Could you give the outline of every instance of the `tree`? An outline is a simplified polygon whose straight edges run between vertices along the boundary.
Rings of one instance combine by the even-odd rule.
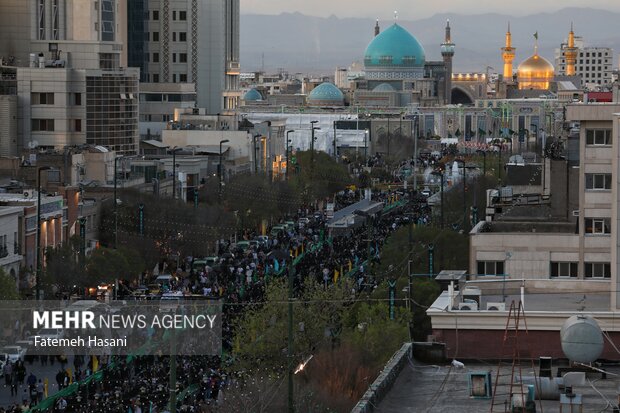
[[[289,182],[301,196],[304,202],[308,204],[317,200],[332,196],[336,193],[346,188],[346,186],[356,183],[349,173],[346,166],[337,162],[325,152],[315,152],[313,157],[310,151],[303,151],[296,154],[297,162],[299,166],[299,173],[295,173],[289,176]]]
[[[46,258],[46,263],[44,275],[45,279],[44,283],[47,285],[53,285],[57,287],[59,291],[68,292],[72,290],[74,286],[79,287],[87,287],[88,283],[85,270],[85,258],[80,256],[80,245],[82,241],[80,237],[74,235],[67,241],[55,248],[49,247],[45,250]]]
[[[0,269],[0,300],[16,300],[20,299],[15,279],[9,275],[2,269]]]
[[[133,278],[130,273],[131,267],[126,257],[118,250],[102,247],[95,250],[90,256],[86,267],[87,275],[87,281],[89,286],[95,286],[101,284],[111,283],[118,279]]]
[[[281,371],[287,367],[284,355],[287,346],[288,328],[288,287],[285,279],[277,279],[266,286],[264,305],[257,307],[249,307],[238,322],[235,330],[234,353],[244,367]],[[342,328],[342,319],[346,305],[350,300],[351,283],[347,280],[342,280],[338,283],[327,288],[314,280],[309,279],[304,281],[300,295],[294,302],[294,345],[296,363],[322,346],[331,343],[330,338],[336,340]]]

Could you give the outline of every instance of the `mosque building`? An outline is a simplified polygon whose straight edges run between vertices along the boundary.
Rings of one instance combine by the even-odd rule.
[[[396,22],[382,32],[377,21],[375,28],[375,35],[366,48],[364,55],[364,77],[353,82],[353,105],[365,107],[404,107],[412,105],[427,106],[438,106],[451,103],[452,59],[454,55],[455,46],[452,42],[449,22],[446,23],[444,42],[440,44],[443,61],[427,61],[424,48],[417,38]]]
[[[574,46],[574,33],[571,26],[569,37],[569,47],[567,48],[566,67],[566,75],[557,75],[553,64],[538,53],[538,31],[534,35],[535,41],[533,54],[525,59],[519,64],[515,74],[513,70],[513,63],[516,53],[516,49],[512,44],[512,36],[509,23],[505,38],[505,44],[502,49],[502,58],[504,63],[503,76],[499,78],[496,88],[497,93],[495,97],[502,99],[553,97],[564,89],[580,89],[581,79],[575,75],[575,62],[576,50]]]

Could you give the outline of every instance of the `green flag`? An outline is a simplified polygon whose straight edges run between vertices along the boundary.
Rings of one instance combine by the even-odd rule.
[[[482,128],[478,128],[478,134],[481,136],[485,136],[486,134],[486,133]]]

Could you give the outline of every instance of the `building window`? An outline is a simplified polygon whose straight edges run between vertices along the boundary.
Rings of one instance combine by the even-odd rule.
[[[177,55],[178,54],[174,53],[172,55],[172,62],[175,63],[176,63],[177,59]]]
[[[174,74],[172,76],[172,83],[176,83],[177,81],[177,76],[178,75]]]
[[[585,174],[586,189],[591,190],[612,190],[612,174]]]
[[[477,261],[478,275],[504,275],[504,261]]]
[[[152,37],[152,41],[155,42],[159,42],[159,32],[153,32]]]
[[[172,14],[172,20],[175,21],[176,21],[176,11],[173,11]]]
[[[177,38],[176,34],[178,33],[174,32],[172,33],[173,37],[172,35],[172,41],[175,42],[176,42],[176,38]]]
[[[53,132],[55,130],[54,125],[54,119],[32,119],[31,126],[32,124],[32,131],[34,132],[49,131]]]
[[[187,74],[179,74],[179,82],[184,83],[188,82],[187,81]]]
[[[159,83],[159,74],[152,74],[152,82],[155,83]]]
[[[584,272],[586,278],[611,278],[611,267],[610,263],[600,262],[585,262],[584,267],[585,271]]]
[[[74,93],[74,105],[77,106],[81,106],[82,104],[82,94],[80,93]]]
[[[155,63],[159,63],[159,53],[154,51],[153,56],[152,62]]]
[[[586,145],[612,145],[612,133],[611,129],[586,129]]]
[[[576,278],[578,275],[578,262],[551,262],[550,269],[550,275],[552,278],[561,277],[571,277]]]
[[[187,33],[185,32],[179,32],[179,42],[186,42],[187,40]]]
[[[75,119],[74,122],[74,131],[77,132],[82,132],[82,123],[81,119]]]
[[[180,53],[179,56],[179,62],[182,63],[187,63],[187,53]]]
[[[585,218],[585,234],[606,235],[611,234],[611,218]]]
[[[114,70],[120,68],[120,55],[115,53],[99,53],[100,69],[103,70]]]
[[[182,21],[186,21],[187,19],[187,12],[185,11],[179,11],[179,20]]]
[[[159,19],[159,11],[157,10],[153,10],[152,16],[152,20],[154,21],[158,21]]]
[[[36,105],[54,105],[54,93],[32,93],[31,96],[31,104]]]

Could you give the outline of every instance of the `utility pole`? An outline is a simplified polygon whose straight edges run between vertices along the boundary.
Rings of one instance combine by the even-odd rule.
[[[289,170],[289,142],[290,144],[289,135],[291,133],[296,131],[292,130],[288,130],[286,133],[286,157],[286,161],[285,180],[289,181],[288,180]]]
[[[334,157],[336,161],[337,163],[338,161],[337,146],[337,142],[336,129],[337,131],[336,125],[336,121],[334,121],[333,124],[334,136],[333,141]]]
[[[412,128],[415,128],[412,131],[412,135],[414,139],[414,155],[413,176],[413,180],[414,178],[413,185],[414,193],[417,192],[417,171],[418,151],[417,147],[418,143],[418,130],[417,126],[418,116],[416,113],[414,121],[412,119]]]
[[[117,201],[117,164],[118,160],[124,156],[115,156],[114,163],[114,189],[113,193],[114,197],[113,202],[114,202],[113,206],[114,218],[114,247],[116,250],[118,239],[117,235],[118,233],[118,224]]]
[[[177,396],[176,393],[177,368],[176,345],[176,329],[173,328],[171,332],[170,339],[170,355],[169,378],[169,404],[168,409],[170,413],[176,413]],[[175,317],[176,315],[176,308],[175,310]]]
[[[293,324],[293,309],[294,287],[295,268],[292,257],[290,257],[288,276],[288,348],[287,352],[288,364],[288,413],[294,413],[295,410],[294,405],[294,388],[293,377],[294,373],[293,358],[294,347]]]

